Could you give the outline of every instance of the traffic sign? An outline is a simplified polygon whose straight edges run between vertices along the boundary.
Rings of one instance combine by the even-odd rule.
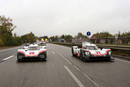
[[[44,41],[43,37],[42,39],[41,37],[41,41]]]
[[[87,36],[90,36],[91,34],[92,33],[88,31],[87,34]]]

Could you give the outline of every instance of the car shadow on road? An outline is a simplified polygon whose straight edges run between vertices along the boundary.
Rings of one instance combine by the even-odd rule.
[[[113,60],[107,60],[103,59],[105,60],[95,60],[83,61],[85,63],[113,63],[115,61]],[[81,59],[81,61],[82,61],[82,60]]]
[[[87,61],[85,60],[86,61],[79,59],[81,58],[71,56],[74,58],[83,62],[84,63],[104,63],[108,62],[109,63],[113,63],[114,61],[114,59],[110,60],[104,59],[97,59],[93,60],[95,59]]]
[[[15,61],[18,63],[34,63],[38,62],[39,63],[46,62],[48,60],[24,60],[20,61]]]

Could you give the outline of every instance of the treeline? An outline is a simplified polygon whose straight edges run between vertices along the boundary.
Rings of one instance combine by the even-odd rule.
[[[76,41],[77,39],[77,42],[80,41],[86,40],[91,41],[93,39],[98,39],[96,40],[101,39],[107,38],[108,39],[114,39],[112,40],[117,39],[123,38],[122,39],[124,38],[125,40],[127,37],[130,42],[129,37],[130,39],[130,32],[126,32],[122,33],[118,32],[117,34],[112,34],[108,32],[99,32],[94,34],[89,38],[84,34],[80,32],[80,34],[79,32],[76,36],[68,35],[55,36],[51,36],[50,38],[50,41],[53,42],[67,42],[71,43],[72,41]]]
[[[126,32],[122,33],[118,32],[119,33],[115,34],[114,35],[108,32],[101,32],[93,34],[91,38],[96,38],[94,37],[99,38],[115,38],[113,37],[118,38],[126,38],[130,37],[130,32]]]
[[[76,39],[81,39],[85,38],[88,39],[88,37],[84,34],[80,32],[75,36],[73,38],[73,36],[69,34],[67,35],[63,35],[59,36],[55,35],[57,36],[52,36],[49,38],[51,42],[69,42],[67,43],[72,42],[72,40],[78,38]]]
[[[12,19],[4,17],[5,16],[0,16],[0,46],[10,46],[17,45],[21,44],[21,38],[16,36],[16,34],[13,34],[12,31],[17,27],[13,25],[12,20]]]
[[[32,32],[29,33],[22,36],[21,37],[22,43],[32,43],[36,42],[37,38]]]
[[[114,35],[108,32],[101,32],[93,34],[92,36],[88,38],[86,35],[80,32],[75,36],[69,35],[71,34],[66,34],[59,36],[55,36],[47,37],[49,36],[44,37],[40,37],[40,38],[37,37],[31,32],[21,36],[17,36],[17,35],[13,33],[13,30],[17,27],[13,24],[12,19],[8,18],[7,18],[4,16],[0,16],[0,46],[15,46],[20,45],[24,43],[32,43],[36,42],[37,39],[41,40],[41,38],[47,39],[51,42],[65,42],[69,43],[74,42],[81,42],[85,40],[89,41],[87,40],[91,41],[90,40],[94,42],[95,43],[101,43],[99,42],[106,43],[112,43],[112,44],[117,42],[118,44],[118,42],[123,44],[126,43],[126,44],[130,43],[130,32],[128,32],[120,33],[120,32]],[[117,40],[116,42],[114,41]]]
[[[36,37],[32,32],[24,35],[22,36],[18,36],[15,34],[13,34],[13,30],[17,27],[12,23],[12,19],[8,18],[7,18],[4,16],[0,16],[0,46],[15,46],[23,44],[25,42],[32,43],[36,41]]]

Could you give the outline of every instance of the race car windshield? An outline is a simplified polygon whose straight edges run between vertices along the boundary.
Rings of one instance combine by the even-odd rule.
[[[37,46],[33,46],[35,47],[30,47],[27,49],[32,50],[37,50],[41,49]]]
[[[46,46],[46,43],[41,43],[38,45],[42,46]]]
[[[95,46],[87,46],[86,49],[92,50],[96,50],[99,49]]]

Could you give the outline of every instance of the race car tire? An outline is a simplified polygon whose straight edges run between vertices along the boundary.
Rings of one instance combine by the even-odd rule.
[[[22,59],[17,59],[17,62],[22,62]]]
[[[22,61],[23,55],[17,55],[17,61],[20,62]]]
[[[113,62],[114,62],[114,60],[111,56],[110,58],[109,56],[108,61]]]
[[[90,62],[90,57],[86,57],[86,61],[89,62]]]
[[[48,61],[46,59],[42,59],[41,57],[41,61]]]
[[[74,53],[73,47],[71,48],[72,50],[72,56],[76,57],[74,56],[76,56]]]
[[[80,53],[81,51],[80,55],[81,53],[80,58],[81,60],[85,62],[89,62],[90,61],[90,57],[85,55],[85,52],[81,50]]]
[[[42,61],[46,61],[47,55],[45,54],[44,54],[40,55],[41,62]]]
[[[87,61],[86,57],[84,53],[84,51],[80,50],[80,59],[85,62]]]

